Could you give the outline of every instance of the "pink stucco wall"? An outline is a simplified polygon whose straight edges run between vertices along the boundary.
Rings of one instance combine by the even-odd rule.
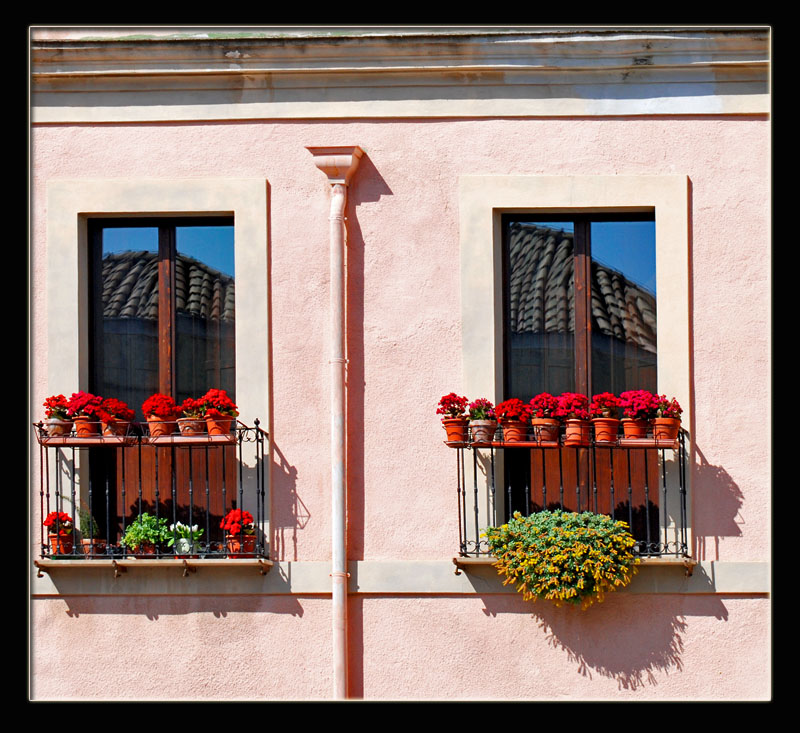
[[[360,145],[366,153],[349,193],[349,559],[444,559],[452,557],[457,539],[452,458],[433,412],[440,395],[461,388],[461,341],[457,181],[462,174],[620,175],[686,174],[690,180],[692,359],[696,463],[692,468],[694,548],[700,559],[762,561],[768,558],[770,503],[768,434],[740,436],[729,428],[740,417],[764,432],[769,428],[769,122],[763,117],[732,118],[269,121],[193,124],[42,126],[33,129],[33,406],[46,397],[45,184],[51,178],[256,177],[269,181],[274,431],[273,520],[278,560],[327,560],[330,554],[328,407],[328,185],[305,146]],[[753,670],[735,665],[737,647],[750,659],[765,635],[765,599],[631,595],[609,601],[585,619],[606,631],[592,642],[563,611],[544,615],[556,637],[517,598],[368,598],[361,600],[363,694],[367,697],[526,696],[631,697],[706,691],[711,698],[752,693]],[[33,606],[37,638],[48,638],[48,651],[35,656],[42,695],[77,695],[76,670],[56,672],[53,653],[97,628],[107,637],[124,628],[125,648],[141,656],[134,639],[156,652],[174,637],[179,649],[200,636],[222,640],[237,633],[254,639],[263,661],[258,672],[272,681],[250,681],[247,693],[281,697],[326,695],[329,658],[325,601],[298,601],[309,613],[254,613],[259,604],[280,606],[286,600],[235,601],[233,610],[216,616],[213,600],[172,600],[151,619],[145,599],[118,617],[115,601],[84,598],[76,615],[57,600],[36,600]],[[170,647],[140,687],[143,698],[181,690],[173,675]],[[661,620],[650,658],[628,644],[624,630],[631,622],[644,633],[651,615]],[[223,681],[235,660],[219,654],[206,697],[230,697]],[[303,647],[304,667],[278,674],[283,653]],[[115,664],[106,670],[125,689],[130,687],[127,664]],[[680,652],[664,641],[672,634],[680,641]],[[609,622],[620,645],[607,642]],[[202,671],[210,663],[192,657]],[[390,617],[394,633],[382,632]],[[320,439],[308,436],[322,424]]]

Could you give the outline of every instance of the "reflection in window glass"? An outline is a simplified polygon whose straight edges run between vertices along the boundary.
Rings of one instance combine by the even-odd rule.
[[[225,390],[235,399],[235,357],[234,226],[177,227],[176,232],[177,263],[176,269],[176,398],[179,402],[188,397],[202,395],[211,385]]]
[[[655,221],[603,221],[591,223],[592,282],[591,365],[593,393],[608,391],[616,393],[631,389],[657,390],[656,367],[656,308]]]

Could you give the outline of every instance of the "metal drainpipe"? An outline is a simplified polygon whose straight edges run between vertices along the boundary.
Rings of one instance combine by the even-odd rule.
[[[316,165],[325,173],[332,188],[330,211],[330,279],[331,339],[330,371],[331,375],[331,440],[332,608],[333,684],[334,699],[346,699],[348,694],[347,585],[346,506],[346,435],[345,414],[346,329],[345,258],[346,231],[345,212],[347,188],[364,152],[358,146],[348,147],[307,147],[314,157]]]

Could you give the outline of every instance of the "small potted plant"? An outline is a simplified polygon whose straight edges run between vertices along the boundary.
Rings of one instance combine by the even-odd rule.
[[[534,430],[534,436],[537,442],[558,442],[559,420],[557,414],[559,404],[558,399],[549,393],[540,393],[530,400],[531,416],[531,424]]]
[[[565,423],[565,435],[564,444],[577,446],[588,445],[590,434],[589,411],[589,398],[585,395],[580,393],[564,392],[557,398],[558,406],[554,414]]]
[[[43,521],[43,526],[47,528],[48,532],[48,538],[52,555],[61,555],[72,554],[74,547],[73,520],[71,516],[64,512],[53,511],[49,513]]]
[[[68,401],[67,415],[74,421],[77,437],[92,437],[100,434],[100,424],[99,413],[102,406],[103,398],[84,391],[80,391],[72,394]]]
[[[527,438],[531,407],[518,398],[510,398],[495,406],[495,413],[502,429],[503,442],[524,442]]]
[[[633,390],[620,393],[620,402],[623,412],[622,424],[624,437],[628,439],[641,439],[646,438],[650,420],[655,416],[656,408],[656,401],[654,395],[646,390]]]
[[[72,429],[73,423],[68,415],[69,403],[67,399],[64,395],[59,394],[48,397],[43,404],[45,408],[45,431],[49,437],[69,435]]]
[[[142,405],[142,411],[148,423],[149,434],[153,437],[158,437],[172,434],[175,429],[176,423],[175,423],[177,408],[175,401],[171,396],[157,393],[150,396]]]
[[[618,417],[619,411],[619,398],[611,392],[604,392],[592,396],[589,408],[590,420],[594,429],[595,441],[599,443],[607,443],[616,442],[620,421]]]
[[[682,408],[674,397],[669,399],[664,395],[657,395],[655,398],[655,417],[652,418],[654,437],[658,440],[663,440],[676,441],[680,429]]]
[[[492,442],[497,428],[497,422],[495,414],[494,406],[491,401],[485,398],[479,398],[469,404],[468,409],[469,426],[473,443],[483,443],[487,444]]]
[[[177,420],[179,430],[182,435],[203,435],[206,431],[206,422],[204,416],[205,404],[202,399],[197,399],[189,397],[184,400],[179,407],[179,411],[181,415]]]
[[[134,411],[124,402],[115,398],[105,398],[102,402],[97,414],[100,420],[103,434],[106,435],[118,436],[127,434],[134,417]]]
[[[107,543],[105,539],[99,538],[100,532],[96,521],[89,510],[82,506],[79,511],[79,521],[81,540],[81,544],[83,555],[91,558],[106,554]]]
[[[158,518],[144,511],[127,527],[120,544],[135,555],[152,555],[156,554],[161,544],[168,541],[170,537],[166,518]]]
[[[234,427],[235,419],[239,413],[237,408],[225,390],[211,389],[199,400],[202,400],[208,435],[229,435]]]
[[[235,558],[253,556],[255,552],[256,534],[253,516],[249,512],[238,509],[233,509],[227,513],[220,523],[220,528],[225,531],[225,539],[228,557]]]
[[[468,438],[468,428],[469,420],[465,413],[469,399],[452,392],[440,398],[436,413],[444,416],[441,421],[446,433],[446,441],[460,443],[466,442]]]
[[[177,521],[168,528],[171,535],[167,543],[169,547],[174,547],[175,556],[180,558],[195,557],[199,549],[198,541],[205,530],[199,529],[197,525],[187,525]]]

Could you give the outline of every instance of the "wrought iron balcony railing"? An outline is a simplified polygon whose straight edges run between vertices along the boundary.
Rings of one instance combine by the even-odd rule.
[[[72,430],[65,435],[50,435],[42,422],[33,425],[39,449],[41,484],[38,492],[42,519],[54,512],[64,512],[75,524],[67,534],[61,533],[58,518],[53,526],[40,528],[41,558],[66,560],[125,559],[132,557],[214,559],[230,557],[269,559],[269,546],[263,530],[266,521],[265,442],[267,435],[255,420],[253,427],[237,422],[229,434],[217,435],[151,435],[146,425],[132,423],[123,434],[79,437]],[[125,546],[121,542],[132,522],[146,513],[168,527],[168,539],[151,548]],[[219,526],[224,516],[235,507],[252,514],[256,531],[253,542],[240,530],[238,536],[229,535]],[[181,525],[194,529],[194,538],[181,540]],[[229,544],[229,539],[240,540],[239,549]]]
[[[565,445],[563,427],[557,441],[540,441],[532,434],[524,442],[503,442],[501,430],[491,442],[446,443],[456,451],[459,540],[459,557],[490,558],[488,546],[481,534],[486,527],[501,524],[517,511],[524,515],[543,510],[588,511],[608,515],[627,523],[637,542],[635,552],[642,557],[689,557],[687,520],[686,435],[681,429],[675,441],[653,438],[625,439],[621,436],[607,442],[596,442],[592,435],[580,445]]]

